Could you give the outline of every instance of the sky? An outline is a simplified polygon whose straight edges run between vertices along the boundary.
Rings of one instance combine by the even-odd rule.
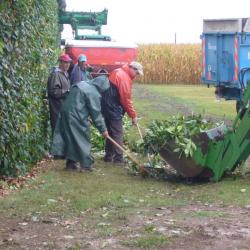
[[[177,43],[200,43],[200,38],[203,28],[203,19],[239,18],[250,17],[250,0],[173,0],[128,0],[124,1],[118,0],[66,0],[67,6],[67,11],[101,11],[106,7],[108,10],[108,24],[102,27],[102,34],[110,35],[113,40],[118,41],[135,43],[139,44],[158,43],[175,43],[175,38]],[[68,25],[66,26],[62,35],[65,38],[70,38],[72,33]]]

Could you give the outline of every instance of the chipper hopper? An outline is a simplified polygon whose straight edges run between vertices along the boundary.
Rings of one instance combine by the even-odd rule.
[[[224,125],[199,134],[192,138],[197,148],[191,158],[179,157],[179,154],[175,153],[168,143],[160,150],[160,154],[165,161],[166,161],[184,177],[209,177],[214,181],[219,181],[225,172],[232,171],[240,164],[246,160],[250,153],[250,108],[249,104],[250,92],[250,82],[248,82],[242,101],[243,105],[237,115],[231,128],[228,128]]]

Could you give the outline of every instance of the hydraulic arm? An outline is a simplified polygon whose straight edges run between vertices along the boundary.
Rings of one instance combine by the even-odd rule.
[[[76,40],[77,39],[81,39],[81,37],[79,33],[80,30],[87,30],[85,29],[97,31],[99,36],[101,36],[101,29],[102,25],[106,25],[107,23],[107,17],[108,11],[109,10],[105,9],[103,11],[99,12],[71,12],[63,11],[59,12],[59,23],[62,24],[69,24],[71,25],[73,30],[74,30]]]

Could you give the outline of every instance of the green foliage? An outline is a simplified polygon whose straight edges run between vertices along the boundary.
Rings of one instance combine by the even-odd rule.
[[[93,153],[99,153],[103,151],[104,150],[105,142],[104,138],[103,137],[97,129],[93,126],[91,126],[91,149]]]
[[[27,166],[41,159],[48,147],[49,141],[47,100],[45,98],[45,93],[48,71],[55,62],[56,55],[58,44],[58,8],[56,0],[46,0],[42,1],[34,0],[21,0],[11,1],[0,1],[0,132],[0,174],[5,175],[15,175],[23,173],[27,170]]]
[[[181,157],[182,154],[184,154],[186,158],[192,156],[194,151],[196,150],[196,146],[191,139],[191,137],[197,134],[213,127],[213,123],[201,118],[201,115],[192,115],[187,117],[183,116],[174,116],[166,120],[161,121],[157,120],[153,121],[149,126],[146,132],[144,139],[143,145],[147,152],[153,153],[157,154],[162,147],[166,144],[171,146],[171,148],[174,147],[174,152],[179,152]]]
[[[166,173],[163,169],[166,169],[166,162],[160,157],[159,152],[161,148],[166,147],[173,152],[179,153],[179,157],[183,156],[187,158],[192,157],[196,149],[197,149],[195,144],[192,140],[192,137],[217,125],[210,121],[203,119],[201,115],[191,114],[193,115],[187,116],[179,115],[170,117],[166,120],[153,120],[148,126],[145,130],[145,134],[143,139],[138,140],[131,143],[130,147],[134,152],[138,153],[143,154],[144,158],[144,162],[143,166],[147,169],[147,172],[142,172],[141,174],[146,176],[150,176],[154,178],[163,179],[167,178]],[[141,171],[135,163],[130,163],[130,169],[132,174],[137,174]]]

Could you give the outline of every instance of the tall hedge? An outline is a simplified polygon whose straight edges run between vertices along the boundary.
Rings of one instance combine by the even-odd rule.
[[[48,114],[47,101],[45,97],[46,84],[49,70],[56,62],[58,51],[58,4],[56,0],[4,0],[0,2],[0,175],[17,175],[26,172],[31,165],[41,159],[48,149],[50,133],[48,123]]]

